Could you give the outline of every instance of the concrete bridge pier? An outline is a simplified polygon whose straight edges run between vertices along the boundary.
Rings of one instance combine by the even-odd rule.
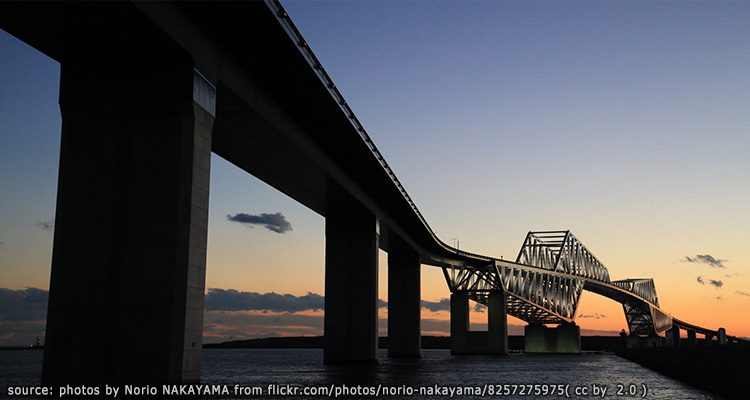
[[[530,354],[537,353],[580,354],[581,350],[580,331],[580,327],[574,324],[562,324],[555,328],[550,328],[541,324],[530,324],[525,327],[525,352]]]
[[[676,347],[680,346],[681,342],[680,335],[680,328],[676,325],[666,331],[666,346]]]
[[[378,318],[377,311],[378,287],[378,270],[379,224],[374,214],[336,184],[330,181],[327,196],[327,209],[325,227],[326,235],[325,287],[324,342],[324,363],[377,363]]]
[[[727,337],[725,328],[719,328],[717,333],[719,345],[726,345],[727,343]]]
[[[210,104],[216,98],[211,86],[195,74],[191,57],[168,39],[141,27],[131,32],[121,32],[130,43],[89,48],[61,62],[60,108],[63,119],[55,231],[42,379],[43,385],[123,383],[179,383],[200,382],[208,213],[211,140],[214,117]],[[196,86],[206,90],[202,104],[194,102]]]
[[[697,344],[697,340],[696,331],[694,330],[687,330],[687,340],[686,345],[689,346],[696,346]]]
[[[701,343],[704,345],[711,345],[714,337],[714,335],[710,333],[705,333],[704,335],[704,339]]]
[[[388,253],[388,357],[420,357],[421,345],[421,266],[419,253],[406,244],[402,239],[392,232],[389,234]]]
[[[488,295],[488,305],[487,309],[488,319],[488,331],[469,331],[469,293],[465,291],[454,291],[451,295],[451,354],[506,355],[508,351],[507,338],[507,306],[504,293],[500,290],[493,290]]]

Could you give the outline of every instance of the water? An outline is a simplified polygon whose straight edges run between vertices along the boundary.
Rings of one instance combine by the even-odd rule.
[[[339,398],[373,398],[378,397],[390,399],[447,399],[451,397],[461,399],[496,398],[608,398],[629,399],[644,398],[653,399],[720,399],[720,397],[694,388],[613,355],[605,354],[559,355],[536,355],[512,354],[506,357],[474,356],[451,356],[448,350],[423,350],[421,360],[390,359],[381,351],[378,365],[334,366],[322,364],[322,349],[208,349],[204,351],[203,370],[203,384],[226,385],[229,395],[220,398],[334,398],[320,393],[328,391],[340,392]],[[42,356],[42,351],[1,351],[0,356],[0,397],[8,397],[7,386],[35,386],[39,384]],[[302,396],[302,390],[315,391],[317,395]],[[502,390],[512,391],[515,384],[516,394],[503,395]],[[235,395],[235,386],[249,395]],[[158,387],[159,395],[149,398],[166,398]],[[469,393],[474,390],[484,390],[484,397],[479,393]],[[285,395],[296,390],[299,395]],[[521,396],[521,390],[532,391]],[[197,395],[186,398],[205,398]]]

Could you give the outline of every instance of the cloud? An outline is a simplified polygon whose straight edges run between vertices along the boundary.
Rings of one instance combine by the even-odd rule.
[[[249,311],[207,311],[204,315],[204,327],[203,334],[205,342],[222,342],[233,336],[234,340],[267,337],[292,336],[318,336],[323,334],[324,320],[323,315],[310,315],[283,313],[261,313]]]
[[[693,258],[686,256],[679,261],[685,262],[706,264],[714,268],[727,268],[722,264],[728,260],[714,258],[713,256],[709,255],[697,255]]]
[[[291,313],[312,310],[322,310],[324,307],[324,300],[323,296],[313,293],[309,293],[303,296],[295,296],[291,294],[278,294],[273,292],[262,294],[254,292],[242,292],[232,289],[221,289],[211,288],[206,295],[205,302],[205,307],[207,311],[258,311],[289,312]]]
[[[750,293],[749,293],[742,291],[736,291],[735,293],[742,296],[750,297]]]
[[[246,311],[277,312],[293,313],[307,311],[324,310],[324,296],[310,292],[303,296],[297,296],[290,294],[279,294],[272,292],[263,294],[255,292],[243,292],[232,289],[225,289],[209,288],[205,298],[205,309],[208,311]],[[378,298],[377,305],[378,308],[387,308],[388,302]]]
[[[14,346],[19,345],[34,345],[37,336],[42,336],[45,329],[48,298],[48,291],[35,288],[28,288],[21,290],[15,290],[0,288],[0,345]]]
[[[592,315],[586,315],[582,314],[577,317],[579,318],[584,318],[597,319],[606,318],[606,315],[596,313]]]
[[[450,301],[448,298],[444,298],[436,302],[422,300],[421,303],[422,308],[426,309],[433,312],[446,311],[450,310]]]
[[[475,303],[474,307],[474,311],[480,313],[482,313],[486,311],[487,307],[484,305],[480,303]]]
[[[46,319],[46,314],[48,302],[48,291],[36,288],[28,288],[21,290],[13,290],[4,288],[0,288],[0,321],[4,322],[29,321],[42,320]]]
[[[278,212],[274,214],[263,213],[259,215],[252,215],[244,213],[238,213],[233,216],[228,214],[226,218],[230,221],[244,224],[248,224],[248,226],[257,225],[262,225],[269,230],[281,234],[293,230],[291,224],[286,219],[282,213]]]
[[[697,276],[697,282],[703,285],[708,284],[713,285],[717,289],[722,287],[724,283],[720,280],[707,279],[709,281],[705,281],[702,277],[703,276],[699,276],[698,278]]]
[[[39,227],[45,230],[52,231],[54,228],[54,220],[50,220],[46,222],[39,222],[33,225]]]

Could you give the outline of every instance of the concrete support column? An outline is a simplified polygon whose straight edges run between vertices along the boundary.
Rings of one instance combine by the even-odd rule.
[[[388,353],[389,357],[419,357],[421,348],[421,264],[418,252],[411,248],[392,232],[389,237],[388,256]]]
[[[717,333],[719,345],[726,345],[727,343],[727,337],[725,328],[719,328],[718,331],[718,335]]]
[[[704,339],[701,343],[704,345],[711,345],[714,337],[714,335],[710,333],[705,333],[704,335]]]
[[[680,337],[680,330],[678,326],[673,326],[672,328],[666,331],[666,345],[669,346],[680,346],[681,342]]]
[[[556,329],[556,353],[575,354],[581,354],[581,348],[580,327],[572,323],[570,324],[561,324]]]
[[[134,33],[132,48],[119,48],[117,55],[108,53],[108,48],[72,56],[61,62],[60,104],[63,121],[55,231],[42,384],[165,383],[199,382],[200,376],[208,212],[212,115],[194,100],[195,77],[191,57],[168,40],[154,36],[140,42]]]
[[[697,342],[696,331],[692,330],[687,330],[687,343],[686,341],[687,346],[696,346]]]
[[[507,306],[504,294],[502,290],[490,291],[487,313],[488,311],[488,354],[508,354],[507,323]]]
[[[344,363],[377,362],[378,319],[377,310],[378,288],[378,249],[379,243],[378,222],[372,213],[334,183],[329,187],[326,220],[325,302],[324,333],[324,363]]]
[[[469,299],[467,291],[455,291],[451,294],[450,301],[451,312],[450,316],[451,338],[451,354],[465,354],[467,351],[467,336],[469,329]]]
[[[545,325],[539,324],[529,324],[524,327],[524,333],[525,353],[548,353],[552,347],[551,338],[548,333],[548,329]]]
[[[580,327],[574,324],[562,324],[553,329],[541,324],[530,324],[525,327],[525,353],[552,353],[575,354],[580,354],[581,350],[580,333]]]

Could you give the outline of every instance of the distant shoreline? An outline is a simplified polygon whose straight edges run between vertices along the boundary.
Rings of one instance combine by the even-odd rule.
[[[231,349],[254,348],[266,348],[313,349],[323,348],[323,336],[313,337],[278,337],[228,341],[219,343],[210,343],[202,345],[204,349]],[[619,348],[621,341],[620,336],[581,336],[582,351],[614,351]],[[422,336],[422,349],[450,349],[450,336]],[[519,351],[524,349],[524,336],[508,336],[508,349]],[[378,337],[378,348],[383,349],[388,349],[388,337]]]
[[[322,335],[312,337],[275,337],[228,341],[219,343],[209,343],[203,344],[203,349],[232,349],[255,348],[280,349],[322,349],[324,340]],[[581,336],[582,351],[614,351],[619,348],[621,338],[614,336]],[[450,349],[450,336],[422,336],[422,349]],[[508,349],[514,351],[524,350],[524,336],[514,335],[508,337]],[[45,346],[0,346],[0,350],[43,350]],[[380,337],[377,346],[381,349],[388,349],[388,337]]]

